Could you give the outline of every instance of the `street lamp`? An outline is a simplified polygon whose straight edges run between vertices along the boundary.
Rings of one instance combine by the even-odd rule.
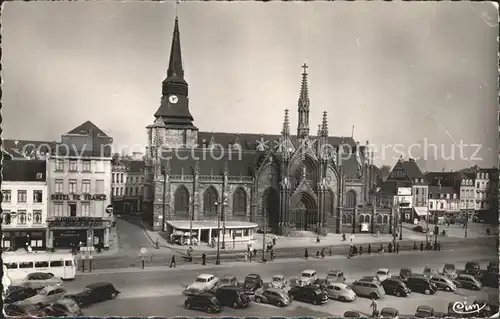
[[[468,221],[469,217],[468,204],[468,199],[466,202],[466,215],[465,224],[464,233],[464,237],[467,238]]]
[[[267,261],[265,254],[266,250],[266,242],[267,224],[266,226],[267,210],[265,209],[263,209],[263,224],[264,228],[263,235],[263,248],[262,257],[262,261],[265,262]]]
[[[227,204],[227,193],[225,192],[224,191],[223,196],[221,208],[221,216],[223,223],[223,229],[222,246],[223,251],[225,248],[225,235],[226,231],[225,224],[225,207]]]
[[[220,265],[220,251],[219,247],[220,241],[220,219],[218,215],[218,207],[219,203],[217,202],[215,202],[216,213],[218,222],[217,235],[217,246],[216,261],[216,265]]]
[[[190,224],[189,241],[189,245],[192,245],[192,236],[193,238],[192,231],[192,227],[193,215],[193,211],[192,209],[190,214],[190,206],[188,203],[187,207],[187,211],[190,219]]]

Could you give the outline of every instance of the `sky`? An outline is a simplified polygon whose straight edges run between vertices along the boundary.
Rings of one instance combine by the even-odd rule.
[[[449,2],[213,2],[182,2],[178,7],[179,24],[185,77],[189,84],[190,110],[196,126],[203,131],[280,134],[285,109],[289,108],[293,132],[297,125],[297,107],[303,62],[309,64],[310,121],[311,133],[316,132],[323,110],[328,112],[330,136],[351,136],[354,127],[354,138],[363,144],[368,140],[373,146],[376,164],[393,165],[399,156],[396,148],[399,143],[405,158],[428,156],[418,161],[424,170],[458,169],[476,164],[482,167],[498,166],[497,69],[498,9],[491,3]],[[2,8],[2,66],[3,138],[42,140],[59,140],[61,135],[89,119],[112,137],[117,145],[147,144],[146,126],[152,123],[160,102],[162,81],[166,76],[176,6],[174,2],[5,2]]]

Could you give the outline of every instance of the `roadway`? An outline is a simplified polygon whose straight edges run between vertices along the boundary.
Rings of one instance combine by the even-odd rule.
[[[287,278],[298,277],[303,269],[315,269],[320,277],[324,277],[329,269],[335,268],[343,270],[349,283],[366,275],[373,275],[378,268],[390,268],[393,275],[398,275],[401,267],[409,267],[415,272],[422,272],[425,265],[434,269],[441,269],[445,263],[455,263],[458,269],[463,268],[466,262],[470,260],[478,261],[483,268],[490,261],[499,259],[489,246],[476,246],[438,252],[404,252],[400,254],[367,255],[359,256],[350,259],[340,256],[328,258],[324,260],[314,258],[281,260],[265,263],[240,263],[236,268],[235,264],[198,266],[194,269],[180,265],[176,268],[165,268],[161,270],[136,269],[109,271],[81,274],[73,281],[63,283],[68,292],[77,292],[90,283],[102,281],[112,282],[121,293],[117,299],[97,304],[83,310],[85,316],[197,316],[204,313],[183,309],[184,298],[181,294],[184,289],[199,273],[210,273],[220,277],[233,274],[242,282],[246,275],[253,272],[258,273],[268,282],[273,274],[282,274]],[[253,303],[249,309],[243,310],[225,308],[220,316],[253,316],[257,317],[286,316],[314,316],[323,317],[331,315],[341,315],[348,310],[355,310],[367,314],[371,313],[369,299],[359,298],[351,303],[343,303],[333,300],[323,306],[315,306],[295,301],[287,310]],[[413,314],[418,305],[430,305],[438,311],[445,312],[449,302],[466,300],[471,302],[477,299],[498,300],[498,289],[484,288],[480,292],[461,289],[454,293],[439,292],[436,296],[426,296],[422,294],[414,293],[409,298],[398,298],[391,296],[385,296],[378,303],[380,309],[387,306],[395,307],[403,314]]]

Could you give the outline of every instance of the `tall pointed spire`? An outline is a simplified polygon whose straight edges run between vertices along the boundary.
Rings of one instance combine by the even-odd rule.
[[[283,122],[282,135],[285,136],[289,136],[290,134],[290,129],[289,114],[289,110],[287,109],[285,109],[284,121]]]
[[[299,142],[309,136],[309,106],[310,102],[309,101],[308,90],[307,73],[306,71],[308,67],[306,63],[301,66],[304,70],[302,74],[302,80],[301,85],[300,94],[298,102],[298,123],[297,134]]]
[[[184,73],[182,65],[182,61],[180,41],[180,36],[178,18],[176,13],[171,48],[169,65],[167,73],[167,77],[175,77],[184,78]]]

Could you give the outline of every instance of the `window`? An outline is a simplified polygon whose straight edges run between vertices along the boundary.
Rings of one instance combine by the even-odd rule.
[[[62,261],[51,261],[50,263],[50,267],[59,267],[63,266],[63,265]]]
[[[6,225],[10,225],[11,223],[11,215],[9,210],[3,210],[2,217],[2,224]]]
[[[82,183],[82,193],[85,194],[90,194],[91,190],[90,191],[91,185],[91,181],[89,180],[83,180]]]
[[[190,212],[188,212],[189,208],[189,193],[187,189],[183,184],[176,189],[174,196],[174,208],[175,214],[180,215],[186,215]]]
[[[117,174],[113,173],[112,174],[112,183],[115,183],[115,175]]]
[[[82,171],[85,172],[91,172],[91,161],[89,160],[83,160],[82,163]]]
[[[69,191],[67,191],[71,194],[77,193],[77,180],[76,180],[72,179],[74,180],[69,180]]]
[[[349,208],[355,208],[356,206],[356,193],[352,190],[348,192],[347,191],[346,198],[346,207]]]
[[[125,189],[125,196],[127,196],[129,192],[129,188],[127,186]]]
[[[55,165],[55,171],[64,171],[64,160],[58,159],[57,158]]]
[[[364,223],[364,215],[360,214],[362,215],[359,215],[359,223]]]
[[[78,167],[78,161],[76,160],[70,160],[69,163],[69,171],[72,172],[76,172]]]
[[[348,214],[346,220],[347,218],[347,223],[350,224],[353,222],[353,218],[351,214]]]
[[[69,211],[69,216],[72,217],[76,217],[77,213],[77,207],[76,203],[68,203]]]
[[[27,191],[25,190],[18,190],[17,197],[18,197],[17,200],[18,203],[26,203],[27,201]]]
[[[54,206],[54,216],[59,217],[64,216],[64,212],[63,207],[64,207],[62,203],[55,203]]]
[[[389,216],[388,215],[384,215],[383,218],[383,222],[384,224],[388,224],[389,222]]]
[[[20,210],[19,212],[18,210],[17,219],[17,223],[21,225],[27,224],[26,223],[26,211],[24,210]]]
[[[33,224],[41,224],[42,222],[42,211],[40,210],[34,210],[33,213]]]
[[[334,208],[334,197],[333,192],[329,189],[327,189],[327,191],[325,195],[325,210],[328,215],[329,212],[330,216],[334,216],[335,213]]]
[[[365,215],[365,223],[370,223],[371,216],[369,215]]]
[[[73,262],[70,260],[66,260],[65,262],[65,266],[73,266]]]
[[[218,198],[217,193],[214,187],[211,186],[206,190],[204,195],[203,210],[205,215],[216,215],[217,213],[217,205],[216,205]]]
[[[37,261],[39,262],[35,262],[35,268],[44,268],[49,267],[49,263],[46,261]],[[50,277],[48,278],[40,278],[43,279],[49,279]]]
[[[246,192],[240,187],[234,192],[233,197],[233,215],[237,216],[237,215],[241,216],[245,216],[246,214],[247,200]]]
[[[120,172],[120,183],[123,183],[123,177],[124,177],[122,172],[121,174]]]
[[[36,203],[42,203],[43,193],[43,191],[39,190],[34,190],[33,193],[33,202]]]
[[[419,195],[419,188],[415,188],[415,194],[418,195]]]
[[[120,196],[123,196],[123,187],[121,187],[120,190]]]
[[[11,201],[11,190],[2,190],[2,202],[6,203],[10,203]]]
[[[429,205],[430,205],[430,209],[433,209],[433,202],[430,202]]]
[[[379,214],[377,214],[376,219],[377,224],[381,224],[383,221],[383,219],[381,215]]]
[[[86,202],[85,203],[81,203],[81,215],[84,216],[88,216],[86,217],[90,216],[90,203]]]
[[[117,195],[115,193],[115,189],[116,188],[112,187],[111,192],[112,196]]]
[[[104,194],[104,180],[96,180],[96,194]]]
[[[25,268],[23,269],[29,268],[33,268],[33,262],[20,262],[19,264],[19,268]]]
[[[347,220],[346,219],[346,215],[343,214],[342,217],[342,224],[346,224]]]
[[[480,188],[480,183],[478,181],[476,187],[479,188]]]
[[[444,209],[444,203],[441,202],[440,205],[440,209]]]
[[[55,193],[63,193],[63,180],[61,179],[56,179],[55,182]]]
[[[15,262],[11,263],[4,263],[5,267],[8,269],[16,269],[18,268],[18,264]]]

